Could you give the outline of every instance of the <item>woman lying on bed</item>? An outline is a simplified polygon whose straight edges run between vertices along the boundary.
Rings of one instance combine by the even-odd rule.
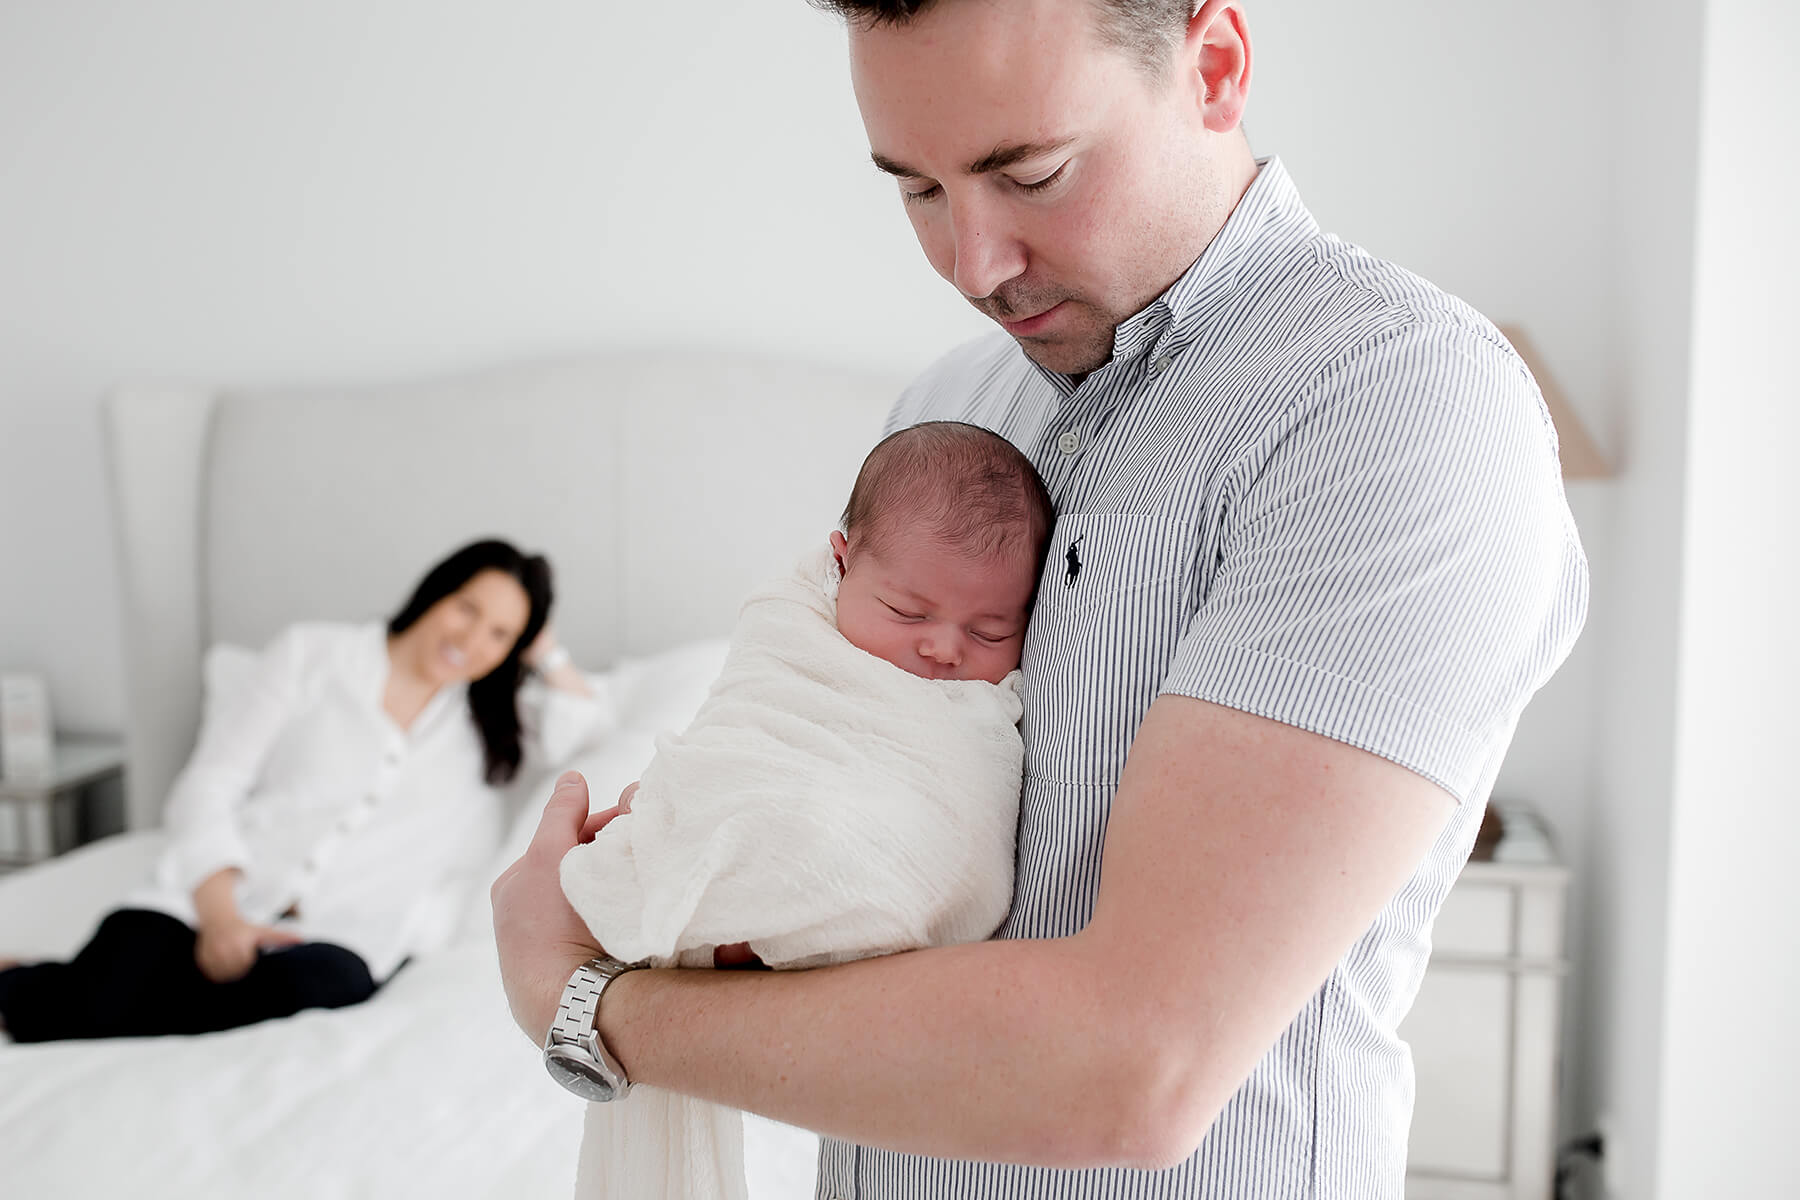
[[[596,722],[599,706],[546,627],[552,596],[550,565],[497,540],[466,546],[430,570],[399,613],[384,625],[305,623],[288,628],[262,653],[242,701],[207,716],[195,754],[173,786],[167,805],[168,844],[149,883],[108,916],[74,960],[0,969],[0,1022],[15,1041],[199,1033],[236,1027],[314,1007],[340,1007],[365,1001],[410,955],[446,941],[457,905],[498,844],[503,819],[498,787],[516,774],[528,742],[552,756]],[[546,686],[520,686],[533,669]]]

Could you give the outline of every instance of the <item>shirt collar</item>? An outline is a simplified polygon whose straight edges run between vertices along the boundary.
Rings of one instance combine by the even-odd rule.
[[[1193,264],[1166,290],[1141,311],[1121,323],[1115,331],[1113,354],[1107,366],[1131,362],[1158,346],[1171,334],[1183,342],[1218,310],[1246,268],[1267,257],[1272,246],[1294,244],[1317,234],[1319,228],[1277,156],[1258,160],[1258,173],[1220,230]],[[1038,369],[1066,395],[1076,388],[1068,376]]]
[[[363,648],[363,668],[366,673],[366,688],[376,711],[400,738],[414,738],[442,720],[444,711],[465,701],[468,685],[462,682],[440,686],[406,731],[400,731],[387,716],[385,708],[385,691],[392,668],[388,650],[389,634],[386,622],[372,622],[364,627],[360,641]]]

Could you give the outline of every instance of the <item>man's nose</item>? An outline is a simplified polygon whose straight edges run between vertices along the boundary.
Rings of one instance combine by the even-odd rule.
[[[952,282],[967,298],[980,299],[989,296],[1009,280],[1023,273],[1026,265],[1023,246],[998,206],[986,197],[967,197],[951,213],[954,262]]]

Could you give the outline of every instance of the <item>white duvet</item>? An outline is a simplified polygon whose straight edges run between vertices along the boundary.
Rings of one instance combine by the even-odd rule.
[[[25,1200],[394,1200],[498,1200],[569,1195],[575,1176],[583,1106],[543,1072],[540,1054],[512,1024],[499,982],[483,882],[457,944],[414,961],[367,1004],[202,1036],[13,1045],[0,1038],[0,1196]],[[66,958],[151,867],[162,843],[159,833],[116,836],[31,869],[0,877],[0,954]],[[723,645],[708,642],[628,665],[594,682],[616,697],[626,723],[571,764],[614,792],[639,774],[652,753],[651,731],[680,727],[691,717],[723,659]],[[751,1195],[759,1200],[810,1198],[817,1141],[812,1135],[757,1120],[747,1125]],[[521,852],[550,784],[538,775],[519,787],[520,819],[496,866]]]
[[[851,645],[836,631],[834,560],[824,551],[745,602],[722,673],[685,733],[660,739],[630,813],[564,857],[561,873],[566,896],[610,953],[623,959],[708,967],[714,946],[745,941],[772,967],[803,967],[986,937],[1003,921],[1010,902],[1022,750],[1017,674],[998,684],[920,679]],[[650,1088],[636,1088],[623,1101],[589,1107],[577,1191],[583,1199],[737,1198],[745,1195],[740,1113]]]
[[[579,1107],[548,1078],[506,1013],[492,942],[476,939],[423,958],[402,970],[371,1002],[336,1012],[315,1011],[218,1034],[0,1046],[0,1194],[35,1199],[127,1196],[157,1200],[435,1196],[477,1199],[566,1193],[574,1174],[568,1143],[579,1135]],[[131,834],[84,851],[84,859],[111,858],[122,889],[140,878],[161,842],[157,834]],[[9,887],[0,891],[0,903],[24,899]],[[57,862],[64,874],[88,862]]]

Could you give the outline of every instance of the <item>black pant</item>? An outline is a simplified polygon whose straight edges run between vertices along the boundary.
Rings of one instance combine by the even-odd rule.
[[[308,1008],[331,1008],[357,1004],[377,990],[364,961],[349,949],[326,943],[309,943],[259,954],[250,972],[238,980],[220,985],[206,978],[195,961],[196,932],[176,918],[154,911],[125,909],[108,914],[89,943],[70,962],[27,965],[0,972],[0,1016],[9,1035],[18,1042],[212,1032],[290,1015]]]

